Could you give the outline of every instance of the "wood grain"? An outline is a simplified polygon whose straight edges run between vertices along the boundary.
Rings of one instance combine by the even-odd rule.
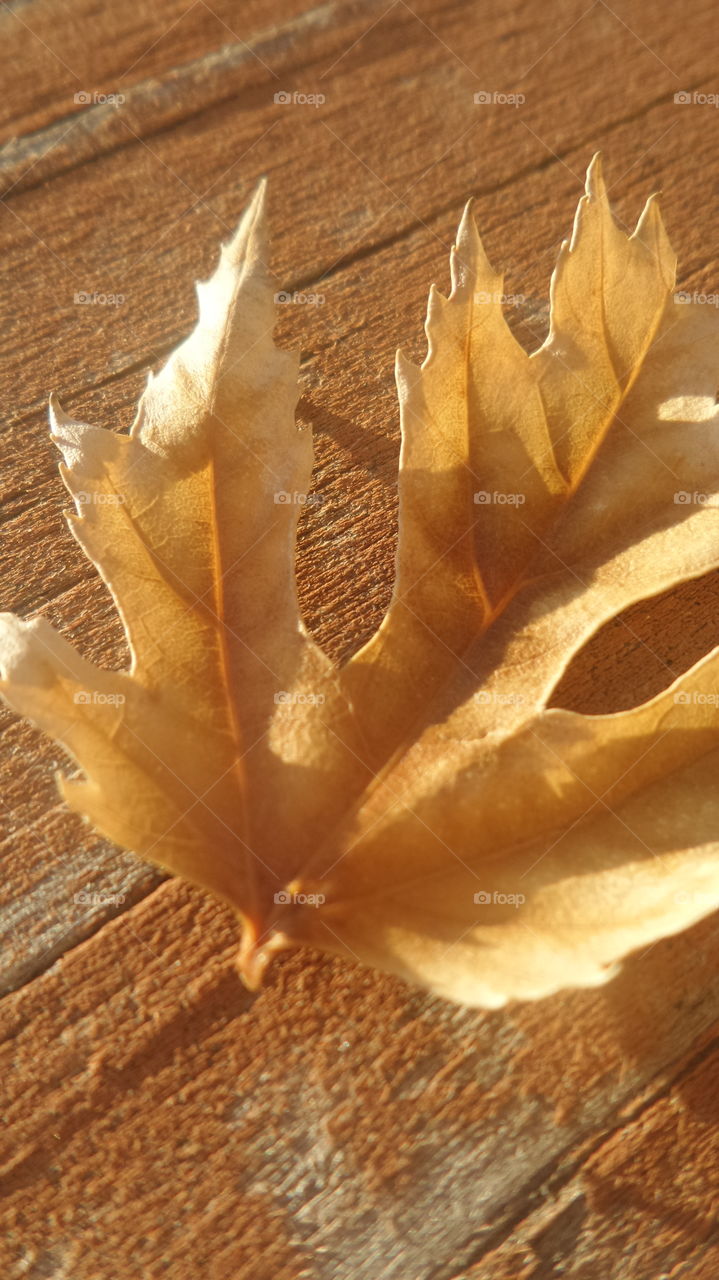
[[[460,0],[303,5],[297,0],[98,6],[88,0],[28,0],[1,8],[5,63],[0,108],[0,242],[3,266],[1,606],[27,615],[42,610],[85,654],[111,667],[125,664],[124,640],[110,600],[63,525],[64,498],[46,428],[46,396],[53,388],[73,415],[119,429],[128,426],[146,375],[194,323],[193,279],[207,275],[260,173],[269,174],[277,287],[323,294],[323,304],[280,307],[278,341],[303,349],[301,419],[315,430],[318,503],[303,514],[298,571],[307,622],[335,658],[353,651],[377,624],[389,599],[395,538],[398,429],[391,365],[397,344],[420,357],[427,286],[448,281],[448,251],[465,198],[472,194],[488,251],[521,301],[508,316],[520,340],[533,349],[545,334],[549,278],[560,240],[568,233],[589,155],[601,146],[619,219],[632,226],[648,193],[658,188],[680,264],[679,287],[713,293],[717,284],[719,119],[709,103],[674,103],[676,92],[714,94],[713,5],[697,4],[687,16],[654,0],[616,5],[560,2],[544,9]],[[719,926],[713,918],[630,959],[610,986],[487,1015],[460,1010],[339,961],[291,956],[278,960],[258,998],[245,993],[233,972],[234,924],[223,908],[105,844],[59,806],[52,774],[68,763],[30,728],[4,712],[0,729],[0,835],[4,869],[0,921],[4,1194],[0,1259],[9,1277],[128,1280],[144,1277],[275,1280],[555,1280],[709,1280],[719,1263],[716,1215]],[[621,709],[651,695],[718,641],[715,577],[641,605],[600,633],[567,673],[558,701],[584,711]],[[525,95],[520,106],[474,104],[477,91]],[[278,92],[325,95],[320,106],[275,103]],[[78,293],[122,296],[114,305],[74,301]],[[88,892],[115,900],[88,906]]]

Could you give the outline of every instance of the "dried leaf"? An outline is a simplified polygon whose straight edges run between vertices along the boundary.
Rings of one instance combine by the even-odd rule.
[[[272,952],[301,942],[395,973],[456,1001],[487,1006],[605,981],[628,951],[684,928],[719,905],[719,799],[713,782],[719,762],[719,654],[716,650],[654,700],[627,712],[592,717],[547,707],[563,673],[585,641],[626,606],[719,566],[719,515],[707,497],[719,492],[716,390],[719,322],[711,309],[673,299],[675,263],[655,201],[650,199],[631,238],[614,225],[597,158],[552,279],[550,337],[531,357],[515,342],[502,313],[502,281],[487,261],[468,206],[452,252],[452,293],[431,292],[427,323],[428,355],[420,369],[398,356],[402,435],[399,544],[393,601],[375,637],[338,670],[303,628],[293,575],[298,504],[281,499],[308,491],[311,440],[294,426],[298,360],[273,345],[273,288],[267,271],[262,188],[258,192],[211,280],[199,288],[199,325],[146,388],[129,437],[75,422],[51,402],[52,435],[64,455],[63,480],[77,503],[70,528],[113,592],[133,656],[129,672],[105,672],[80,657],[42,617],[26,623],[2,614],[3,692],[10,704],[62,742],[85,776],[60,783],[68,803],[116,842],[214,892],[233,906],[243,927],[239,971],[254,989]]]

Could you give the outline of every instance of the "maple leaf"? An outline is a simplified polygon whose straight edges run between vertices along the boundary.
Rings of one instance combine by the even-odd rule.
[[[300,617],[294,575],[296,519],[311,478],[311,441],[294,423],[298,359],[273,345],[273,286],[267,269],[263,187],[255,196],[211,280],[199,287],[199,324],[146,389],[128,437],[73,421],[51,400],[52,435],[64,455],[63,480],[77,503],[70,527],[112,591],[132,652],[129,672],[108,672],[83,659],[42,617],[26,622],[2,614],[1,653],[5,699],[62,743],[85,776],[60,781],[66,801],[111,839],[230,902],[242,925],[239,972],[255,988],[273,951],[302,943],[398,974],[452,1000],[486,1006],[604,982],[625,954],[692,923],[718,906],[719,654],[715,651],[644,706],[612,715],[588,716],[548,707],[564,670],[587,639],[626,607],[719,566],[719,515],[707,497],[719,491],[719,437],[715,399],[719,321],[710,308],[674,301],[675,261],[653,198],[629,238],[614,224],[596,157],[552,279],[550,336],[530,357],[513,338],[502,313],[502,281],[487,261],[468,206],[452,254],[450,296],[432,290],[427,320],[428,354],[420,369],[397,357],[402,434],[398,556],[393,600],[380,629],[361,651],[337,669],[308,635]]]

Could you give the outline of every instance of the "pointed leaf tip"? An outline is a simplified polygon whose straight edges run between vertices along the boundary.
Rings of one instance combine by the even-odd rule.
[[[482,247],[473,211],[475,201],[471,198],[464,207],[457,231],[456,241],[453,247],[454,252],[460,254],[464,250],[466,257],[477,253],[477,246]]]
[[[56,394],[52,392],[49,401],[50,439],[62,455],[65,465],[71,469],[78,463],[81,455],[82,440],[88,431],[88,424],[75,419],[64,411]],[[62,474],[62,463],[60,469]]]
[[[51,430],[51,434],[55,435],[60,428],[67,422],[73,421],[65,412],[56,393],[54,391],[50,393],[48,401],[48,414]]]
[[[474,219],[474,211],[475,199],[472,197],[466,201],[464,206],[459,225],[458,234],[458,242],[462,235],[467,230]]]
[[[450,261],[453,289],[461,286],[463,273],[468,271],[473,275],[493,275],[497,274],[487,255],[479,232],[474,214],[475,199],[470,199],[465,205],[458,229],[456,241],[451,250]]]
[[[235,232],[229,241],[222,246],[222,254],[233,262],[240,262],[249,252],[252,245],[255,249],[256,256],[260,257],[266,252],[268,240],[267,205],[267,193],[268,185],[267,178],[263,176],[257,184],[250,200],[245,208]]]
[[[603,171],[603,160],[601,151],[597,151],[593,156],[587,169],[585,185],[586,195],[595,200],[607,201],[607,194]]]
[[[403,384],[410,385],[417,379],[421,371],[420,366],[413,362],[407,354],[402,348],[398,348],[396,352],[395,361],[395,377],[398,387]]]

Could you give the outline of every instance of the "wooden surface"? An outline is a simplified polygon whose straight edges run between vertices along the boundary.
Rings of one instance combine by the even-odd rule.
[[[680,263],[679,288],[713,293],[719,286],[719,111],[708,103],[674,103],[675,92],[716,94],[714,6],[570,1],[543,6],[435,0],[303,5],[297,0],[97,5],[88,0],[15,0],[0,7],[4,70],[0,109],[0,231],[2,254],[2,609],[48,615],[90,658],[119,667],[127,658],[110,599],[63,525],[64,498],[46,428],[46,396],[54,388],[71,414],[117,429],[128,424],[146,375],[195,322],[194,278],[206,276],[260,174],[269,174],[277,287],[323,294],[323,304],[280,307],[278,340],[303,348],[301,419],[315,427],[318,503],[302,515],[299,569],[306,620],[335,658],[351,652],[377,624],[389,599],[395,538],[398,426],[391,367],[397,344],[420,357],[427,286],[448,281],[448,251],[465,198],[472,194],[490,258],[507,272],[511,325],[531,349],[545,334],[549,276],[593,150],[602,148],[618,216],[629,226],[657,187]],[[717,1274],[719,924],[715,917],[630,959],[612,985],[489,1014],[464,1011],[342,962],[295,954],[279,958],[258,997],[243,990],[231,967],[237,939],[228,911],[100,841],[58,805],[53,771],[67,766],[54,746],[4,712],[0,748],[3,875],[0,926],[2,1148],[1,1275],[35,1280],[380,1280],[714,1280]],[[561,703],[587,712],[628,707],[657,691],[719,641],[716,579],[697,581],[605,628],[575,664],[563,685]],[[473,103],[478,92],[525,95],[522,105]],[[321,105],[275,103],[276,92],[325,95]],[[75,303],[76,293],[123,295],[118,305]],[[122,93],[120,106],[95,97]],[[93,892],[111,902],[76,901]]]

